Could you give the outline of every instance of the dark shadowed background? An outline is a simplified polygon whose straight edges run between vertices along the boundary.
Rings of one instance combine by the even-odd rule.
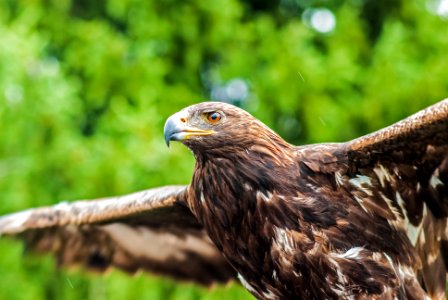
[[[59,0],[0,0],[0,213],[4,214],[34,206],[48,205],[59,201],[122,194],[160,185],[190,182],[194,159],[186,148],[177,144],[168,151],[163,140],[163,123],[169,115],[186,106],[207,99],[226,101],[243,107],[274,129],[290,142],[296,144],[347,140],[380,128],[448,96],[448,0],[369,0],[333,1],[293,0],[211,1],[137,0],[81,1]],[[250,295],[236,283],[209,290],[143,274],[130,277],[118,271],[102,276],[77,270],[57,270],[51,257],[21,256],[24,251],[22,244],[6,239],[0,239],[0,299],[251,299]]]

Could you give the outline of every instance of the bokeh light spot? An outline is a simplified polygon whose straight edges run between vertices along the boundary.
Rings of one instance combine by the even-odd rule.
[[[318,32],[323,33],[328,33],[334,30],[336,26],[336,18],[333,12],[326,8],[307,8],[303,13],[303,19],[306,24]]]
[[[447,19],[448,17],[448,0],[428,0],[426,3],[427,10],[433,14],[440,16],[442,18]]]
[[[221,101],[234,104],[238,104],[243,101],[246,101],[249,95],[249,87],[247,82],[243,79],[239,78],[231,79],[227,84],[214,86],[211,91],[211,99],[215,101]]]

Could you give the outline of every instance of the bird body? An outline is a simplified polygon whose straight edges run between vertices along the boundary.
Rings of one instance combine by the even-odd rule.
[[[194,153],[196,164],[191,184],[185,187],[154,190],[128,198],[128,210],[120,213],[115,204],[116,199],[80,203],[76,209],[65,210],[67,217],[55,207],[37,209],[0,218],[0,234],[21,234],[30,247],[42,251],[54,251],[62,264],[80,263],[93,268],[98,261],[105,267],[112,265],[132,271],[138,268],[138,259],[145,261],[143,268],[183,279],[189,278],[188,269],[177,270],[168,260],[182,252],[189,254],[189,267],[201,266],[201,272],[191,275],[191,279],[200,282],[201,273],[215,281],[225,281],[238,275],[243,285],[256,297],[262,299],[426,299],[444,299],[448,259],[448,99],[378,132],[344,143],[320,144],[297,147],[288,143],[249,113],[228,104],[209,102],[193,105],[173,115],[167,120],[164,131],[167,144],[172,140],[181,141]],[[173,253],[161,263],[150,249],[137,257],[137,250],[127,245],[119,233],[132,232],[137,227],[147,230],[146,236],[160,243],[166,238],[165,231],[173,238]],[[99,251],[78,256],[68,255],[70,249],[49,247],[49,242],[62,238],[56,233],[71,224],[84,226],[82,238],[73,233],[74,238],[93,244]],[[101,243],[86,236],[85,232],[94,232],[105,241]],[[74,212],[87,211],[88,206],[91,211],[89,218],[73,216]],[[162,225],[178,217],[183,216],[178,226]],[[98,211],[98,204],[104,203],[103,212]],[[187,244],[185,236],[194,236]],[[140,233],[134,239],[144,239]],[[101,214],[100,221],[92,218]]]
[[[351,144],[333,144],[296,147],[288,144],[258,121],[254,120],[249,131],[245,130],[246,125],[225,127],[227,135],[233,130],[232,138],[215,149],[206,142],[190,141],[185,143],[195,154],[197,162],[190,191],[189,206],[218,248],[243,279],[247,288],[258,298],[284,299],[298,297],[311,299],[338,298],[411,298],[422,299],[425,293],[416,278],[421,259],[415,250],[420,232],[405,230],[406,226],[421,226],[428,213],[425,202],[420,203],[420,219],[409,225],[407,206],[418,196],[417,184],[423,185],[428,178],[419,178],[417,166],[425,163],[427,152],[413,153],[415,161],[411,164],[407,153],[402,149],[380,154],[377,162],[370,158],[368,167],[351,152]],[[448,162],[446,145],[436,156],[430,154],[438,163],[432,165],[433,173]],[[436,292],[444,296],[444,279]],[[406,186],[400,186],[402,177],[407,177]],[[445,218],[441,225],[441,230],[447,227]],[[427,193],[435,187],[426,185]],[[433,282],[432,273],[426,281]],[[442,248],[434,251],[440,256]],[[435,239],[442,238],[442,232]]]

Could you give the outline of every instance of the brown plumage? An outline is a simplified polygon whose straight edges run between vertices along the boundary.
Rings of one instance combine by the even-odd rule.
[[[170,117],[165,126],[165,140],[179,140],[194,152],[196,164],[191,184],[186,187],[168,187],[146,191],[121,198],[72,203],[25,211],[0,218],[0,233],[22,237],[30,248],[55,253],[60,264],[81,264],[99,269],[115,266],[132,272],[140,268],[206,284],[216,281],[226,281],[238,275],[244,286],[259,299],[293,298],[314,299],[423,299],[427,296],[433,299],[444,299],[448,262],[448,102],[447,99],[396,124],[374,133],[346,143],[313,145],[298,147],[289,144],[266,126],[246,112],[228,104],[212,102],[193,105]],[[162,256],[157,249],[166,249]]]
[[[205,285],[209,285],[215,282],[226,282],[235,277],[235,273],[210,240],[203,228],[185,205],[185,186],[167,186],[123,196],[69,203],[61,203],[51,207],[32,209],[9,215],[0,218],[0,234],[13,235],[25,240],[29,249],[40,253],[49,252],[55,253],[59,266],[80,265],[92,270],[101,272],[112,266],[131,273],[141,270],[170,276],[176,279],[193,281]]]

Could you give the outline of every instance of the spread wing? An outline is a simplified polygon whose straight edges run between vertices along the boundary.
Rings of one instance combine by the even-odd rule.
[[[367,211],[371,210],[387,218],[389,223],[398,230],[404,230],[422,262],[422,268],[418,278],[429,294],[436,298],[444,298],[448,260],[448,98],[404,120],[384,129],[344,144],[344,155],[348,160],[347,180],[354,189],[358,199],[362,199],[359,204]]]
[[[80,265],[94,270],[103,271],[110,267],[115,267],[131,273],[142,270],[170,276],[176,279],[194,281],[207,286],[215,282],[226,282],[235,277],[235,273],[212,243],[205,232],[185,204],[186,186],[168,186],[143,191],[120,197],[115,197],[86,201],[78,201],[71,203],[62,203],[52,206],[27,210],[0,217],[0,235],[13,236],[24,240],[28,249],[39,252],[49,252],[55,255],[60,266]]]

